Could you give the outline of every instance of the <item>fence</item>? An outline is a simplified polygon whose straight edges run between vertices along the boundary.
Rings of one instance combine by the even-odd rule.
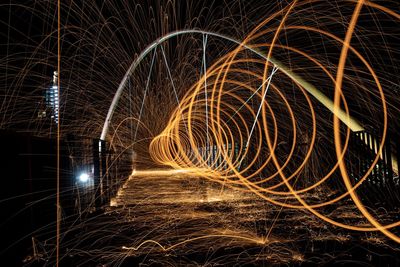
[[[392,134],[388,133],[384,144],[380,151],[379,149],[382,138],[381,132],[374,130],[354,132],[350,135],[348,162],[351,176],[356,183],[370,170],[368,177],[361,187],[361,195],[368,201],[399,206],[400,202],[400,188],[398,172],[398,163],[400,148],[400,143],[398,138],[392,139]],[[375,158],[379,158],[375,164],[374,163]]]

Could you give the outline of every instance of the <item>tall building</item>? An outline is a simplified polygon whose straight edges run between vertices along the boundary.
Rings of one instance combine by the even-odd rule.
[[[59,120],[59,108],[58,87],[58,75],[57,71],[54,71],[53,76],[52,86],[46,90],[46,104],[47,110],[50,110],[50,115],[52,120],[57,124],[58,124]]]

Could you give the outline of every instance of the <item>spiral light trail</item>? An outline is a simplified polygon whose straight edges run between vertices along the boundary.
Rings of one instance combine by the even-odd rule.
[[[0,20],[8,28],[6,44],[0,44],[5,53],[0,59],[0,129],[14,130],[37,137],[57,140],[57,176],[57,189],[35,201],[36,193],[0,199],[0,204],[7,208],[13,199],[28,199],[26,205],[14,215],[27,213],[41,201],[56,204],[57,220],[29,233],[24,232],[0,250],[0,256],[20,241],[32,238],[33,254],[24,258],[24,263],[43,262],[47,266],[135,266],[140,264],[214,266],[278,264],[285,265],[308,263],[319,265],[352,261],[370,264],[400,263],[399,170],[400,84],[400,4],[394,0],[377,1],[359,0],[292,0],[260,1],[256,0],[212,1],[130,1],[108,0],[90,3],[86,1],[47,1],[27,0],[23,3],[0,4],[8,17]],[[61,78],[57,80],[57,101],[50,107],[45,97],[55,70]],[[63,168],[64,156],[71,166]],[[57,102],[57,117],[52,113]],[[14,13],[22,20],[14,22]],[[74,176],[68,184],[64,178]],[[348,256],[356,250],[361,254]],[[75,174],[85,170],[82,177]]]
[[[348,229],[360,231],[380,231],[395,241],[400,243],[400,237],[390,232],[390,228],[400,226],[400,221],[382,226],[365,208],[354,190],[366,179],[379,158],[385,139],[381,140],[375,159],[371,167],[355,185],[351,184],[344,159],[348,138],[348,131],[344,147],[341,143],[340,121],[353,131],[364,130],[362,126],[350,116],[348,110],[343,111],[340,106],[342,101],[346,106],[346,98],[341,92],[341,87],[347,51],[354,53],[367,68],[375,81],[376,89],[380,94],[384,115],[384,137],[387,125],[385,98],[378,77],[368,62],[350,43],[352,32],[363,5],[369,2],[359,1],[354,12],[345,40],[316,28],[296,26],[296,25],[285,26],[285,18],[290,15],[291,7],[296,5],[296,1],[287,10],[283,10],[284,18],[278,28],[265,31],[258,31],[270,18],[256,27],[235,50],[220,60],[209,69],[202,79],[189,90],[170,120],[165,130],[150,143],[150,154],[156,162],[178,169],[198,169],[197,175],[228,186],[250,191],[271,203],[285,207],[306,209],[331,224]],[[275,98],[281,97],[280,101],[286,105],[288,118],[291,122],[293,131],[292,148],[296,146],[298,125],[297,116],[301,115],[293,112],[289,102],[281,92],[286,89],[275,86],[273,77],[275,69],[269,74],[268,70],[273,66],[287,76],[280,75],[278,79],[290,78],[309,103],[309,111],[312,117],[312,139],[306,155],[302,160],[305,165],[313,148],[318,128],[309,95],[315,97],[334,114],[334,140],[336,149],[337,163],[325,177],[316,178],[317,182],[299,190],[293,188],[297,180],[293,178],[303,169],[303,163],[295,170],[286,170],[286,165],[294,154],[290,153],[285,163],[280,163],[275,152],[277,141],[283,133],[279,128],[280,122],[276,120],[273,109],[265,98],[271,83]],[[326,73],[333,81],[326,81],[331,83],[335,93],[335,100],[331,100],[313,86],[270,57],[274,48],[274,39],[271,44],[255,44],[254,40],[270,31],[275,31],[274,37],[279,36],[281,29],[292,29],[314,31],[331,38],[342,46],[342,52],[335,79],[333,73]],[[367,227],[360,227],[335,221],[317,211],[316,207],[331,205],[349,194],[360,211],[371,224]],[[329,179],[329,174],[339,167],[348,192],[328,201],[312,205],[302,199],[302,195]],[[268,51],[268,56],[263,56],[264,62],[258,58],[245,56],[243,52],[248,47],[259,50]],[[299,204],[291,204],[275,201],[273,195],[294,195]],[[259,108],[248,107],[244,92],[252,94],[259,104]],[[241,78],[240,74],[247,74],[263,86],[259,93],[248,80]],[[210,147],[216,147],[216,153],[213,158],[201,151]],[[253,62],[257,68],[248,70],[242,68],[243,62]],[[266,175],[262,172],[270,164],[276,171]],[[324,71],[327,70],[314,58],[309,58]],[[267,156],[260,154],[264,146],[268,147]],[[249,161],[246,167],[241,164],[245,158]],[[232,148],[237,146],[240,152],[236,154]],[[249,148],[250,139],[253,146],[251,152]],[[262,164],[256,165],[256,160],[261,160]],[[276,190],[284,185],[286,189]],[[256,127],[255,137],[251,136]],[[254,123],[250,129],[249,121]],[[212,138],[207,142],[209,133]],[[202,92],[207,87],[209,91]]]

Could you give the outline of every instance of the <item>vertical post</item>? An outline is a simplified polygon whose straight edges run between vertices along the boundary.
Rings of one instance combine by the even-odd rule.
[[[102,196],[107,198],[104,200],[108,201],[110,198],[110,189],[111,187],[109,179],[107,172],[107,159],[106,142],[103,140],[99,140],[99,154],[100,160],[99,158],[100,164],[100,179],[102,192]]]
[[[378,156],[378,160],[376,164],[373,169],[376,182],[379,187],[381,187],[380,191],[382,190],[384,179],[382,174],[380,171],[385,158],[382,157],[382,160],[381,158],[381,154],[377,152],[379,152],[379,143],[381,139],[381,137],[379,133],[378,135],[378,131],[373,130],[370,134],[370,138],[372,151],[372,162],[376,156],[377,158]],[[384,148],[385,147],[381,148],[384,149]]]
[[[56,177],[57,180],[56,185],[56,243],[56,267],[60,266],[59,265],[60,253],[60,239],[61,217],[60,194],[60,129],[60,120],[57,121],[57,141],[56,172],[57,172]],[[60,75],[61,65],[61,14],[60,16],[61,8],[61,0],[58,0],[57,3],[57,74]],[[57,96],[58,104],[60,104],[60,76],[58,76],[57,83]]]
[[[387,133],[386,138],[386,140],[382,150],[382,156],[383,168],[382,175],[384,178],[386,184],[390,184],[390,180],[393,178],[390,174],[392,170],[392,166],[391,161],[392,160],[390,150],[391,152],[391,142],[389,133]]]
[[[369,133],[366,131],[364,131],[364,137],[367,145],[365,151],[367,152],[365,153],[367,158],[366,163],[365,170],[368,170],[371,164],[371,146]],[[373,176],[373,170],[370,174],[368,179],[369,185],[374,184],[375,184],[375,180]]]
[[[396,198],[395,194],[393,194],[395,191],[394,179],[392,162],[392,158],[391,139],[391,135],[389,131],[388,131],[385,144],[385,149],[383,155],[385,155],[386,161],[386,165],[385,163],[386,168],[384,174],[386,182],[386,185],[391,198],[390,200],[391,202],[393,201],[394,202]]]
[[[356,133],[354,132],[350,132],[349,144],[347,145],[349,146],[347,151],[349,151],[349,160],[350,164],[349,164],[351,175],[351,179],[353,183],[356,183],[357,181],[356,177],[357,177],[356,173],[356,169],[357,165],[355,163],[357,159],[357,158],[355,155],[356,152],[354,148],[356,147],[355,143],[356,139]]]
[[[209,120],[208,115],[208,101],[207,82],[207,70],[206,65],[207,67],[206,60],[206,50],[207,40],[208,36],[203,34],[203,60],[202,58],[203,63],[204,83],[204,90],[205,102],[205,106],[206,112],[205,110],[206,120],[206,147],[209,146],[210,141],[209,140],[209,128],[208,124]],[[207,158],[208,152],[206,148],[206,153],[205,157]],[[208,165],[209,165],[208,161],[207,164]]]
[[[102,191],[100,177],[100,159],[99,155],[100,151],[99,140],[97,139],[93,139],[92,151],[93,155],[93,175],[94,189],[95,205],[97,209],[102,203],[101,196],[102,198]]]

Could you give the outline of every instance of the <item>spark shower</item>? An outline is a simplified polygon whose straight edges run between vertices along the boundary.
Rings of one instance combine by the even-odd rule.
[[[88,245],[76,246],[77,238],[69,238],[64,244],[71,255],[87,254],[115,264],[122,264],[125,258],[152,254],[156,262],[163,263],[167,253],[188,255],[191,247],[205,252],[214,240],[217,248],[241,247],[247,254],[242,264],[258,256],[268,258],[268,253],[252,252],[251,245],[273,250],[280,263],[307,262],[299,249],[292,249],[279,235],[279,216],[290,213],[290,223],[294,228],[304,224],[311,237],[314,229],[328,229],[326,235],[338,241],[343,235],[372,235],[393,250],[398,251],[400,241],[398,205],[377,203],[366,188],[383,186],[399,199],[398,154],[394,148],[398,141],[399,113],[399,66],[400,8],[397,2],[361,1],[277,1],[276,4],[241,1],[235,1],[228,7],[214,3],[195,4],[190,1],[137,4],[108,1],[99,6],[80,3],[61,4],[60,29],[54,30],[54,3],[34,1],[36,7],[7,5],[28,12],[41,28],[29,31],[27,43],[18,43],[25,53],[13,53],[11,33],[2,65],[3,89],[1,128],[21,128],[35,135],[54,137],[54,125],[43,123],[43,119],[31,114],[38,109],[40,90],[56,60],[60,60],[60,102],[59,116],[60,138],[69,134],[101,139],[107,143],[107,151],[113,151],[107,171],[117,169],[122,175],[116,195],[103,208],[105,213],[67,227],[67,233],[88,227],[92,229],[81,240],[101,239],[112,247],[113,253]],[[125,223],[118,228],[129,237],[112,244],[110,216],[115,216]],[[236,225],[229,216],[258,212],[253,221],[262,222],[269,227],[249,227],[244,216]],[[364,164],[357,151],[362,148],[371,157]],[[223,203],[230,207],[211,212],[197,209],[217,207]],[[182,235],[171,228],[175,221],[181,226]],[[62,46],[58,57],[54,49],[55,40]],[[104,237],[91,224],[104,227]],[[281,250],[293,251],[289,261]],[[219,257],[210,257],[210,262],[223,263]],[[168,211],[175,210],[176,218],[167,217]],[[378,184],[370,177],[383,176]],[[151,220],[152,214],[165,222]],[[193,196],[184,194],[188,189]],[[242,254],[235,250],[232,255]]]

